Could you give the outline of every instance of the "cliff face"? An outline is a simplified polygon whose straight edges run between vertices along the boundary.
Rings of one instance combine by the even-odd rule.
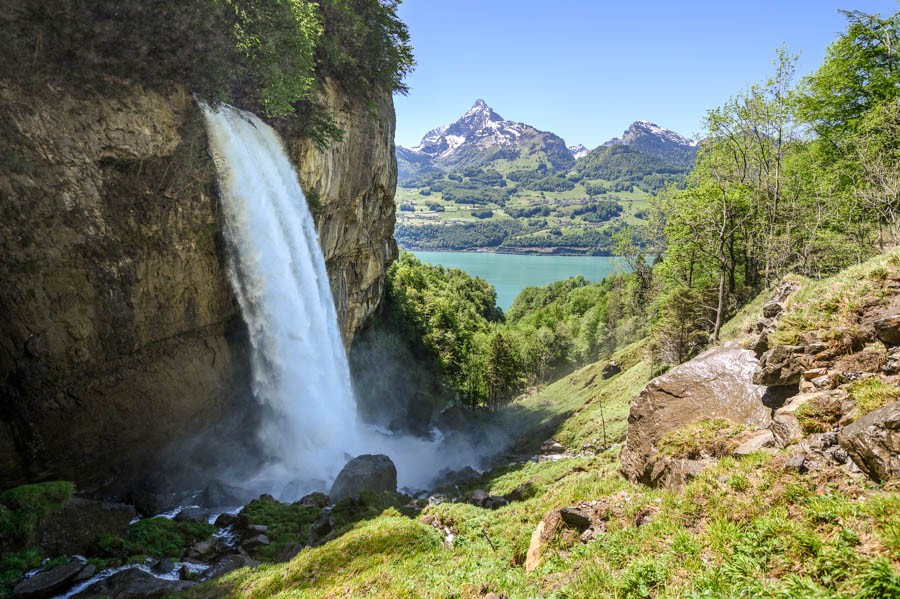
[[[213,166],[208,156],[202,118],[190,95],[183,88],[164,95],[136,87],[106,86],[102,92],[48,87],[40,93],[27,92],[9,81],[0,81],[0,403],[0,487],[53,477],[70,478],[84,485],[125,484],[158,465],[157,457],[203,429],[220,435],[224,414],[246,423],[252,416],[243,328],[228,282]],[[385,266],[393,256],[393,111],[388,94],[374,109],[341,97],[338,87],[326,81],[322,95],[345,133],[343,141],[322,152],[304,140],[288,140],[305,188],[310,190],[346,343],[379,302]]]
[[[314,214],[330,278],[345,346],[349,346],[354,335],[379,304],[384,287],[386,267],[397,257],[397,247],[393,236],[395,217],[393,201],[397,178],[394,144],[395,119],[391,95],[384,92],[374,106],[346,94],[335,81],[328,79],[320,85],[320,102],[335,115],[336,124],[344,133],[342,140],[321,151],[310,139],[288,139],[288,151],[297,167],[300,180]]]

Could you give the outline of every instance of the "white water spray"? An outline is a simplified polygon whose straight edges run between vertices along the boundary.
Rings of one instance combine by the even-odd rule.
[[[465,444],[452,448],[422,439],[382,435],[358,422],[348,366],[340,335],[326,268],[311,215],[294,170],[275,131],[252,114],[224,105],[214,109],[202,106],[220,183],[226,237],[231,253],[228,273],[249,332],[252,349],[252,386],[255,396],[267,409],[260,432],[261,444],[278,462],[259,477],[281,485],[294,480],[294,493],[327,489],[348,458],[363,453],[383,453],[389,455],[397,466],[400,487],[422,488],[443,468],[459,468],[477,463],[477,457]]]

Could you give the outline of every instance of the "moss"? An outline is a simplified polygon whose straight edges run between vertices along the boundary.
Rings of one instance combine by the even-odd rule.
[[[9,544],[22,548],[26,547],[31,541],[37,528],[48,516],[64,507],[75,490],[74,483],[67,481],[54,481],[15,487],[0,494],[0,546]]]
[[[657,443],[657,449],[661,454],[684,459],[697,459],[703,457],[722,457],[730,454],[736,445],[735,438],[747,428],[743,425],[734,423],[726,419],[719,418],[715,419],[703,419],[690,423],[667,432]]]
[[[96,553],[101,556],[112,557],[128,560],[137,556],[148,556],[156,558],[180,558],[186,548],[194,542],[207,538],[214,532],[215,528],[208,523],[179,522],[161,517],[139,520],[130,526],[127,536],[123,538],[103,534],[96,542]]]
[[[884,383],[879,377],[872,377],[856,381],[847,386],[847,390],[856,404],[857,412],[857,418],[894,402],[900,400],[900,387]]]
[[[33,549],[22,552],[7,553],[0,557],[0,597],[6,597],[10,595],[12,588],[24,575],[28,571],[41,565],[42,558],[41,553]]]
[[[299,544],[304,545],[309,537],[310,530],[317,520],[321,512],[319,508],[303,506],[298,503],[286,504],[274,501],[254,500],[245,506],[241,512],[248,520],[251,525],[263,525],[268,527],[266,534],[272,544],[260,548],[256,555],[261,559],[267,561],[276,561],[292,547]]]

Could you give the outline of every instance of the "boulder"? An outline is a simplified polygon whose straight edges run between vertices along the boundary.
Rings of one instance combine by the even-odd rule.
[[[758,363],[753,352],[731,343],[710,350],[652,380],[632,402],[628,420],[627,439],[621,453],[622,472],[632,481],[647,484],[681,484],[696,473],[698,464],[685,462],[658,455],[656,444],[667,432],[704,418],[722,418],[738,423],[760,428],[766,428],[771,423],[770,408],[763,404],[764,386],[752,384],[751,380]]]
[[[224,556],[216,561],[213,565],[202,573],[199,580],[202,582],[221,576],[231,571],[245,567],[253,568],[258,566],[259,562],[245,555],[235,554],[230,554]]]
[[[219,480],[212,480],[197,499],[197,503],[202,507],[209,508],[233,508],[245,505],[255,498],[255,493],[249,490],[229,484]]]
[[[136,568],[132,568],[118,572],[107,578],[96,583],[74,596],[74,599],[104,599],[108,598],[123,599],[162,599],[178,592],[183,591],[196,585],[196,583],[187,581],[159,579],[152,575]]]
[[[611,361],[602,368],[601,374],[601,379],[608,379],[620,373],[622,369],[620,365],[615,361]]]
[[[881,341],[886,345],[890,347],[900,345],[900,313],[893,313],[875,320],[873,324],[876,334]]]
[[[762,310],[762,314],[764,318],[771,319],[778,318],[784,310],[784,306],[781,302],[775,301],[769,301],[763,305]]]
[[[175,521],[182,522],[207,523],[210,517],[210,513],[208,510],[201,508],[185,508],[178,512],[178,513],[174,518]]]
[[[364,491],[369,491],[380,493],[388,491],[396,493],[397,485],[397,474],[396,467],[388,456],[379,454],[365,454],[352,459],[344,467],[338,475],[329,494],[330,500],[335,504],[346,498]]]
[[[561,545],[570,546],[577,541],[588,542],[594,538],[605,529],[605,524],[602,520],[598,511],[587,504],[583,503],[577,505],[554,510],[546,514],[533,533],[526,556],[525,569],[529,573],[540,565],[548,548],[554,546]],[[592,534],[585,534],[592,530]]]
[[[330,498],[326,494],[319,492],[315,492],[305,496],[299,500],[300,505],[305,507],[320,508],[326,507],[330,502]]]
[[[762,429],[750,433],[741,439],[740,444],[734,449],[733,454],[737,456],[745,456],[774,446],[776,442],[773,432],[769,429]]]
[[[766,351],[759,360],[759,365],[753,374],[752,382],[757,385],[778,386],[786,386],[797,385],[801,380],[802,374],[806,369],[801,359],[806,349],[802,346],[777,346]]]
[[[843,429],[838,436],[838,441],[860,469],[876,481],[886,481],[900,477],[900,400],[863,416]]]
[[[129,524],[136,516],[136,511],[131,505],[104,502],[72,497],[65,506],[40,525],[35,536],[36,543],[46,555],[84,555],[90,550],[97,537],[104,534],[123,537],[127,534]]]
[[[65,590],[75,583],[76,579],[85,567],[84,562],[73,560],[67,563],[57,566],[47,571],[37,573],[33,576],[22,581],[14,587],[12,598],[17,599],[43,599],[51,597]]]

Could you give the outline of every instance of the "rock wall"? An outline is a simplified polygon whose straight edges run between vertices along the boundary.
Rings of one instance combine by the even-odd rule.
[[[335,115],[335,123],[343,132],[342,140],[322,149],[308,138],[290,139],[287,144],[292,159],[298,167],[298,175],[315,217],[332,287],[345,346],[349,347],[354,335],[379,304],[384,290],[386,268],[397,256],[398,251],[393,235],[395,219],[394,197],[397,175],[394,141],[395,120],[391,94],[383,93],[374,105],[346,93],[335,80],[327,79],[320,84],[319,102]]]
[[[152,471],[165,451],[202,432],[224,435],[223,414],[245,424],[252,421],[243,326],[227,278],[213,166],[209,159],[201,116],[188,91],[177,87],[165,94],[106,81],[101,91],[46,86],[36,92],[0,79],[0,417],[0,488],[38,479],[69,478],[85,486],[121,486]],[[396,168],[393,157],[393,107],[388,93],[375,107],[343,97],[337,85],[325,81],[321,97],[345,132],[343,140],[322,151],[304,139],[287,140],[313,204],[346,344],[377,304],[382,293],[384,270],[397,251],[393,241],[393,196]]]

